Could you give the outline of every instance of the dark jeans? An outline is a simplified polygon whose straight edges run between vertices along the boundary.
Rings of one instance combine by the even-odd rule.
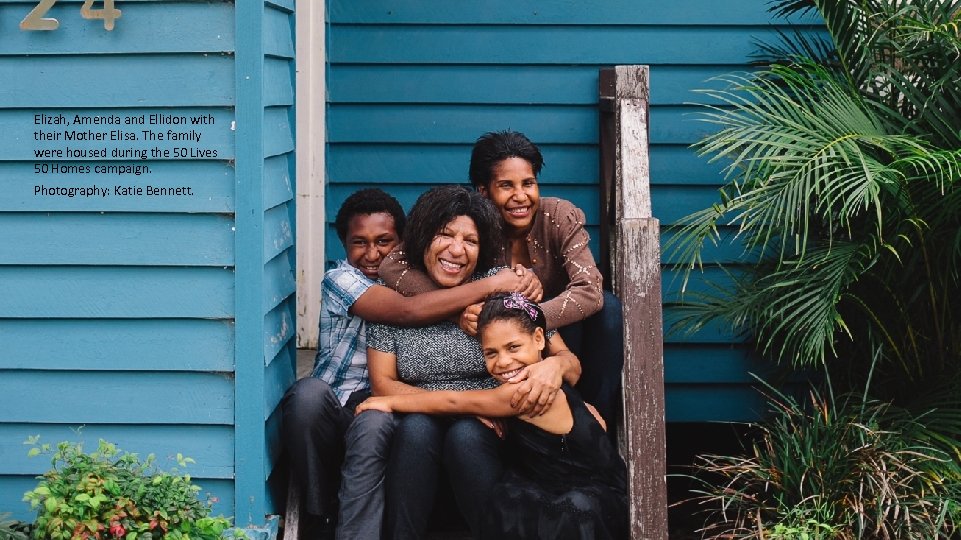
[[[345,450],[344,435],[353,417],[352,412],[343,407],[328,384],[320,379],[308,377],[296,382],[287,392],[282,401],[283,412],[282,439],[289,461],[291,478],[298,483],[302,494],[302,509],[313,516],[327,516],[333,518],[337,512],[337,494],[341,466]]]
[[[609,429],[614,426],[621,408],[620,394],[624,344],[623,329],[623,314],[620,300],[610,292],[605,290],[602,310],[579,322],[560,328],[559,333],[565,342],[581,361],[582,375],[576,387],[585,401],[593,405],[608,423]]]
[[[479,533],[479,526],[489,493],[501,476],[503,466],[500,455],[501,442],[493,431],[473,417],[432,416],[423,414],[408,414],[399,417],[395,427],[387,474],[387,500],[384,531],[394,539],[420,539],[425,537],[442,470],[446,470],[457,503],[475,536]]]

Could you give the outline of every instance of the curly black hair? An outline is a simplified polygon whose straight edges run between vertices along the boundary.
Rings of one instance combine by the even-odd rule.
[[[492,204],[478,193],[461,186],[445,185],[433,188],[420,195],[407,217],[408,226],[405,241],[406,258],[410,266],[425,272],[424,254],[436,235],[449,223],[459,216],[467,216],[473,220],[479,234],[479,255],[475,272],[484,273],[494,266],[503,247],[503,235],[500,216]]]
[[[487,187],[490,182],[494,166],[506,159],[513,157],[522,158],[530,163],[535,176],[538,177],[544,164],[543,158],[538,147],[523,134],[518,132],[507,130],[508,131],[488,132],[478,138],[473,147],[469,169],[469,178],[475,189]]]
[[[394,221],[394,227],[399,238],[403,238],[406,223],[406,219],[403,209],[396,199],[379,188],[369,188],[357,191],[350,195],[341,205],[334,222],[337,233],[342,243],[346,243],[349,222],[355,215],[368,215],[378,213],[385,213],[391,215]]]
[[[477,329],[479,334],[490,322],[501,320],[508,320],[517,322],[525,331],[532,334],[536,328],[541,328],[546,334],[546,317],[538,304],[527,299],[516,293],[496,293],[487,297],[478,318]]]

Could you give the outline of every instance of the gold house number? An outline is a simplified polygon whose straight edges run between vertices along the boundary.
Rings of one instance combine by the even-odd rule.
[[[34,7],[20,23],[20,30],[35,31],[39,30],[46,31],[55,30],[60,26],[57,19],[43,17],[58,0],[41,0],[38,4]],[[110,31],[114,30],[115,20],[121,17],[121,10],[114,8],[114,0],[103,0],[103,9],[92,9],[95,0],[85,0],[80,10],[83,19],[103,19],[105,30]]]

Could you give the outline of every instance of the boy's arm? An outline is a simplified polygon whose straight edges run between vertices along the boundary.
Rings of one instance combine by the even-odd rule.
[[[368,322],[390,324],[398,326],[422,326],[457,316],[469,305],[483,301],[486,296],[499,292],[510,292],[518,290],[524,294],[539,294],[541,284],[535,275],[522,267],[514,269],[505,269],[490,277],[449,288],[442,288],[411,297],[404,296],[398,292],[381,285],[372,285],[352,304],[350,314],[360,317]]]
[[[502,385],[497,388],[486,390],[452,391],[429,391],[416,394],[396,395],[370,398],[356,407],[356,413],[370,409],[393,412],[436,414],[467,414],[494,417],[514,416],[519,413],[508,404],[513,391],[510,385]]]

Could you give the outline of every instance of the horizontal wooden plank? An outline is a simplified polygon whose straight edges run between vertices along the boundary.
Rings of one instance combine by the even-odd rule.
[[[394,184],[399,183],[454,184],[467,182],[467,172],[472,144],[404,144],[343,143],[329,145],[327,160],[329,184],[350,183]],[[709,163],[708,157],[699,157],[689,146],[656,144],[650,147],[651,183],[655,185],[670,184],[719,186],[722,181],[722,163]],[[545,183],[597,184],[599,175],[599,152],[596,144],[573,145],[569,144],[538,144],[545,161],[539,180]]]
[[[685,314],[684,309],[676,303],[665,306],[663,310],[664,328],[664,342],[674,344],[691,344],[727,346],[746,343],[750,336],[734,333],[728,323],[720,320],[713,320],[697,331],[692,333],[687,326],[681,326],[677,324]],[[662,281],[662,289],[667,290],[680,285],[674,281],[676,274],[664,269],[666,276]],[[700,276],[693,276],[691,288],[698,289],[706,288]],[[677,296],[673,295],[669,300],[677,300]]]
[[[536,0],[497,0],[474,3],[423,2],[399,2],[388,0],[371,0],[360,2],[349,0],[329,1],[328,18],[332,24],[366,24],[375,23],[412,24],[424,23],[437,24],[458,24],[565,25],[569,24],[612,25],[638,24],[653,25],[761,25],[777,22],[766,10],[763,2],[746,2],[734,0],[688,0],[669,2],[646,0],[580,0],[576,2],[557,2],[547,3]],[[818,22],[814,16],[797,18],[797,22]]]
[[[708,156],[698,156],[696,151],[688,145],[653,144],[649,147],[650,157],[650,180],[652,185],[677,185],[690,186],[703,185],[715,187],[719,186],[724,182],[723,175],[723,169],[725,163],[718,161],[710,162]]]
[[[716,245],[710,241],[705,242],[701,255],[706,264],[717,263],[734,264],[748,260],[752,257],[744,248],[743,244],[736,238],[736,228],[724,226],[718,229],[719,238]],[[674,265],[685,261],[681,261],[673,248],[666,253],[662,251],[662,263],[666,265]],[[660,238],[662,246],[674,237],[678,232],[677,228],[668,226],[662,227]]]
[[[456,103],[479,104],[545,104],[596,105],[598,101],[598,71],[601,66],[513,65],[331,65],[328,74],[329,102],[334,103]],[[656,105],[679,105],[691,102],[706,102],[706,96],[695,93],[693,89],[716,88],[721,84],[708,79],[731,71],[744,70],[745,66],[656,65],[651,68],[651,104]]]
[[[98,424],[208,424],[232,425],[234,416],[234,386],[232,376],[212,373],[157,372],[147,374],[140,372],[78,372],[9,370],[0,373],[0,410],[4,410],[4,421],[13,423]]]
[[[233,477],[233,428],[229,426],[147,425],[86,425],[82,426],[50,424],[0,424],[0,452],[5,458],[0,465],[0,475],[40,474],[49,467],[49,460],[41,457],[27,458],[28,447],[23,444],[27,437],[39,434],[41,443],[49,444],[55,448],[60,441],[82,442],[87,453],[96,449],[100,438],[113,443],[126,452],[137,453],[144,459],[152,452],[156,457],[156,466],[162,469],[178,468],[196,478],[229,479]],[[182,468],[176,464],[177,452],[194,459],[195,463]]]
[[[353,183],[390,184],[401,183],[424,184],[460,184],[468,182],[468,169],[472,144],[348,144],[329,144],[327,159],[328,184]],[[545,161],[539,180],[543,183],[597,183],[599,165],[597,145],[572,145],[538,144]],[[475,138],[483,133],[478,131]]]
[[[541,144],[561,143],[568,144],[597,144],[597,107],[429,105],[418,106],[388,105],[335,105],[331,104],[327,114],[328,142],[335,143],[356,142],[383,143],[451,143],[472,144],[481,133],[509,128],[524,133],[531,139]]]
[[[171,265],[194,266],[233,266],[234,223],[230,216],[192,214],[41,213],[0,213],[0,264],[30,265],[35,264],[72,265]]]
[[[665,344],[664,353],[665,384],[676,384],[738,383],[751,384],[757,381],[750,374],[762,374],[772,371],[772,366],[752,357],[747,347],[740,345],[723,346],[699,344]]]
[[[276,360],[282,350],[295,335],[295,325],[294,304],[297,298],[289,297],[265,314],[264,321],[264,335],[263,340],[264,352],[263,356],[265,365]]]
[[[554,64],[558,65],[683,64],[746,64],[758,50],[757,41],[777,42],[779,30],[783,31],[789,27],[761,26],[705,27],[689,26],[527,26],[513,25],[493,26],[412,24],[406,25],[333,25],[329,27],[328,57],[331,64]]]
[[[727,267],[723,269],[713,266],[706,265],[702,271],[696,271],[691,273],[686,283],[683,278],[685,270],[666,266],[662,271],[662,299],[665,306],[665,323],[670,322],[669,305],[683,302],[686,297],[697,301],[697,295],[710,294],[716,295],[720,291],[730,290],[734,282],[734,278],[740,270],[736,267]]]
[[[674,384],[666,386],[665,394],[666,422],[741,422],[758,421],[764,416],[768,409],[761,395],[749,385],[683,385]]]
[[[139,161],[171,159],[209,159],[226,160],[234,157],[233,110],[224,108],[183,108],[149,109],[111,108],[107,109],[49,109],[42,111],[18,109],[0,110],[0,160],[40,161],[47,160]],[[73,121],[102,116],[105,122],[118,122],[96,125],[75,123]],[[66,125],[45,125],[43,115],[65,119]],[[54,154],[42,155],[43,150],[51,150]],[[211,124],[197,123],[210,118]],[[151,115],[155,115],[155,123],[151,126]],[[143,124],[132,123],[143,119]],[[86,151],[78,155],[77,150]]]
[[[123,7],[121,18],[116,20],[114,31],[106,31],[102,21],[82,19],[78,6],[59,2],[45,15],[59,20],[59,28],[54,31],[19,31],[17,25],[37,3],[0,4],[0,21],[4,22],[4,31],[0,32],[0,49],[3,55],[58,55],[177,52],[182,53],[205,52],[209,53],[230,52],[234,51],[234,12],[232,3],[182,2],[145,2]]]
[[[291,119],[292,107],[267,107],[264,111],[263,136],[264,144],[264,157],[276,156],[294,151],[294,133]]]
[[[296,282],[293,266],[290,259],[291,252],[284,252],[270,260],[264,265],[263,298],[263,313],[266,313],[296,292]]]
[[[292,178],[293,174],[293,163],[292,154],[285,154],[265,159],[263,176],[264,180],[264,208],[269,209],[292,200],[293,196]]]
[[[263,25],[263,46],[265,55],[292,59],[294,55],[294,40],[293,17],[292,13],[270,8],[264,10]]]
[[[328,141],[332,143],[449,143],[472,144],[481,133],[508,128],[524,133],[539,144],[598,144],[598,111],[596,106],[542,106],[496,105],[482,106],[460,105],[382,105],[378,104],[348,105],[330,105],[328,112]],[[697,120],[695,114],[701,108],[691,107],[664,106],[652,108],[650,112],[651,144],[690,144],[717,130],[712,125]]]
[[[292,226],[290,220],[290,211],[285,203],[275,207],[265,212],[263,225],[264,235],[264,262],[269,261],[285,250],[293,246],[294,241]]]
[[[234,343],[233,326],[229,321],[172,319],[95,320],[73,319],[0,319],[0,341],[5,347],[0,359],[0,369],[86,370],[97,371],[111,370],[148,371],[234,371]]]
[[[0,102],[9,107],[37,108],[42,107],[133,107],[232,106],[234,101],[233,57],[225,54],[159,54],[155,55],[66,56],[47,57],[40,60],[32,56],[12,57],[0,57],[0,79],[5,81],[0,88]]]
[[[36,511],[30,511],[29,504],[22,501],[23,494],[37,486],[37,479],[32,475],[24,476],[0,475],[0,507],[11,514],[11,518],[32,523],[36,518]],[[202,488],[200,492],[202,497],[211,497],[216,500],[212,508],[212,515],[222,515],[231,516],[234,511],[234,485],[232,480],[201,479],[196,479],[195,484]]]
[[[264,105],[269,106],[292,106],[294,102],[294,64],[292,59],[269,58],[264,59]]]
[[[95,162],[61,161],[56,164],[69,168],[60,170],[75,171],[77,167],[90,166],[91,174],[53,172],[52,162],[45,162],[51,172],[38,174],[32,162],[0,162],[0,210],[34,212],[207,212],[228,213],[234,210],[234,166],[224,161],[153,161],[142,162],[150,169],[149,174],[138,175],[127,173],[93,174]],[[146,195],[148,186],[167,189],[189,187],[191,195]],[[74,191],[74,196],[64,195],[62,190],[72,188],[94,188],[100,188],[96,196],[83,196]],[[117,186],[141,188],[143,195],[122,195]],[[102,190],[110,191],[106,198],[102,194]],[[38,190],[42,185],[47,191]]]
[[[225,319],[233,316],[234,302],[234,274],[232,268],[85,267],[0,267],[0,313],[9,318],[196,318]]]
[[[654,217],[658,218],[662,226],[673,225],[686,216],[698,210],[709,208],[714,204],[721,202],[718,187],[709,185],[655,185],[651,187],[652,209]]]

